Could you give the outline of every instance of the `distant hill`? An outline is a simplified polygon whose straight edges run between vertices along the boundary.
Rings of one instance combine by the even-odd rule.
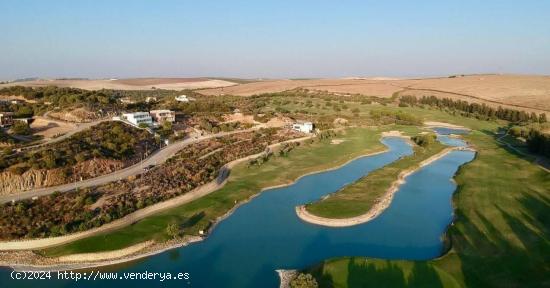
[[[500,106],[538,112],[550,112],[550,76],[508,75],[455,75],[447,77],[416,79],[361,78],[323,79],[281,80],[272,80],[241,84],[228,87],[201,90],[200,93],[207,95],[217,95],[228,94],[246,96],[264,93],[279,92],[299,88],[303,88],[345,94],[359,94],[383,97],[390,97],[396,93],[396,95],[432,96],[465,100],[465,101],[483,103],[495,107]]]
[[[33,87],[53,86],[64,87],[71,87],[89,90],[109,89],[126,90],[140,90],[163,89],[173,90],[196,89],[224,87],[238,84],[227,80],[204,78],[140,78],[118,79],[94,79],[72,78],[65,78],[52,80],[36,78],[28,78],[26,79],[21,79],[3,84],[0,84],[0,88],[4,87],[17,85]]]

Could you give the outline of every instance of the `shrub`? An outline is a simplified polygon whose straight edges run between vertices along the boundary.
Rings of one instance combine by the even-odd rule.
[[[427,147],[428,146],[436,141],[436,135],[432,133],[428,134],[426,134],[414,136],[410,139],[418,145],[423,147]]]
[[[22,135],[30,135],[32,132],[29,126],[29,125],[24,122],[20,121],[15,121],[11,128],[11,132],[15,134]]]
[[[290,287],[293,288],[317,288],[318,284],[311,274],[307,274],[301,273],[298,276],[293,279],[290,283]]]
[[[180,229],[176,223],[170,223],[172,224],[168,224],[166,228],[166,233],[170,236],[174,238],[178,237],[180,233]]]

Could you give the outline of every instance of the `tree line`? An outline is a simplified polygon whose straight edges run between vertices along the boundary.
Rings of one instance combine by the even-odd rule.
[[[530,128],[514,126],[508,130],[508,134],[514,137],[518,138],[522,138],[526,140],[527,147],[529,151],[543,156],[550,157],[550,135],[541,131],[540,129],[534,128]]]
[[[530,151],[550,158],[550,135],[535,129],[530,129],[527,139],[527,146]]]
[[[425,105],[451,109],[461,111],[463,116],[472,117],[485,120],[492,120],[499,119],[509,121],[515,123],[530,122],[547,123],[546,113],[537,114],[534,112],[528,113],[524,111],[506,108],[500,106],[496,109],[488,106],[486,104],[472,103],[461,100],[455,100],[451,98],[438,98],[434,96],[424,96],[418,99],[416,96],[402,96],[400,99],[400,106],[416,106]]]

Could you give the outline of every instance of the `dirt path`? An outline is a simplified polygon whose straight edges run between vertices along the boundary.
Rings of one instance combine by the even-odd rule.
[[[142,161],[131,166],[116,171],[112,173],[103,175],[77,182],[60,185],[34,189],[17,193],[0,196],[0,203],[15,201],[48,195],[57,192],[65,192],[80,188],[85,188],[102,185],[111,182],[127,178],[131,176],[143,173],[143,167],[150,165],[156,165],[161,164],[187,146],[207,139],[239,133],[250,132],[258,129],[262,126],[258,126],[253,128],[228,132],[224,132],[202,136],[197,138],[190,138],[172,143],[159,150],[157,150]]]
[[[0,251],[30,250],[41,249],[59,245],[71,242],[98,234],[118,229],[132,224],[142,219],[164,210],[174,208],[205,196],[219,189],[225,185],[231,168],[241,163],[264,155],[264,152],[252,155],[235,160],[224,165],[220,170],[219,176],[213,181],[184,194],[166,201],[155,204],[139,210],[124,217],[104,225],[97,228],[64,236],[38,239],[9,241],[0,242]],[[300,138],[269,145],[269,149],[273,149],[284,143],[303,141],[311,138],[315,136],[308,136]]]
[[[453,124],[442,122],[431,121],[427,121],[423,123],[424,125],[425,126],[429,128],[434,128],[438,127],[454,129],[469,130],[471,130],[470,129],[463,126]]]

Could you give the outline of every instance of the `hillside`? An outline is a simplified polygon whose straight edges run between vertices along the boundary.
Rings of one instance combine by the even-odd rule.
[[[118,90],[141,90],[162,89],[173,90],[196,89],[223,87],[237,84],[236,83],[224,80],[204,78],[132,78],[128,79],[70,79],[48,80],[40,79],[36,80],[12,82],[7,84],[0,84],[0,88],[12,86],[24,86],[35,87],[52,86],[78,88],[89,90],[111,89]]]
[[[228,94],[244,96],[248,96],[256,94],[278,92],[298,88],[302,88],[348,94],[356,93],[370,96],[391,97],[395,92],[399,95],[430,96],[459,99],[471,102],[485,103],[494,107],[501,105],[505,107],[538,112],[550,111],[550,76],[491,75],[470,75],[456,77],[416,79],[386,79],[382,78],[372,79],[365,78],[337,79],[293,80],[273,80],[242,84],[228,87],[200,90],[200,93],[207,95],[217,95]]]

